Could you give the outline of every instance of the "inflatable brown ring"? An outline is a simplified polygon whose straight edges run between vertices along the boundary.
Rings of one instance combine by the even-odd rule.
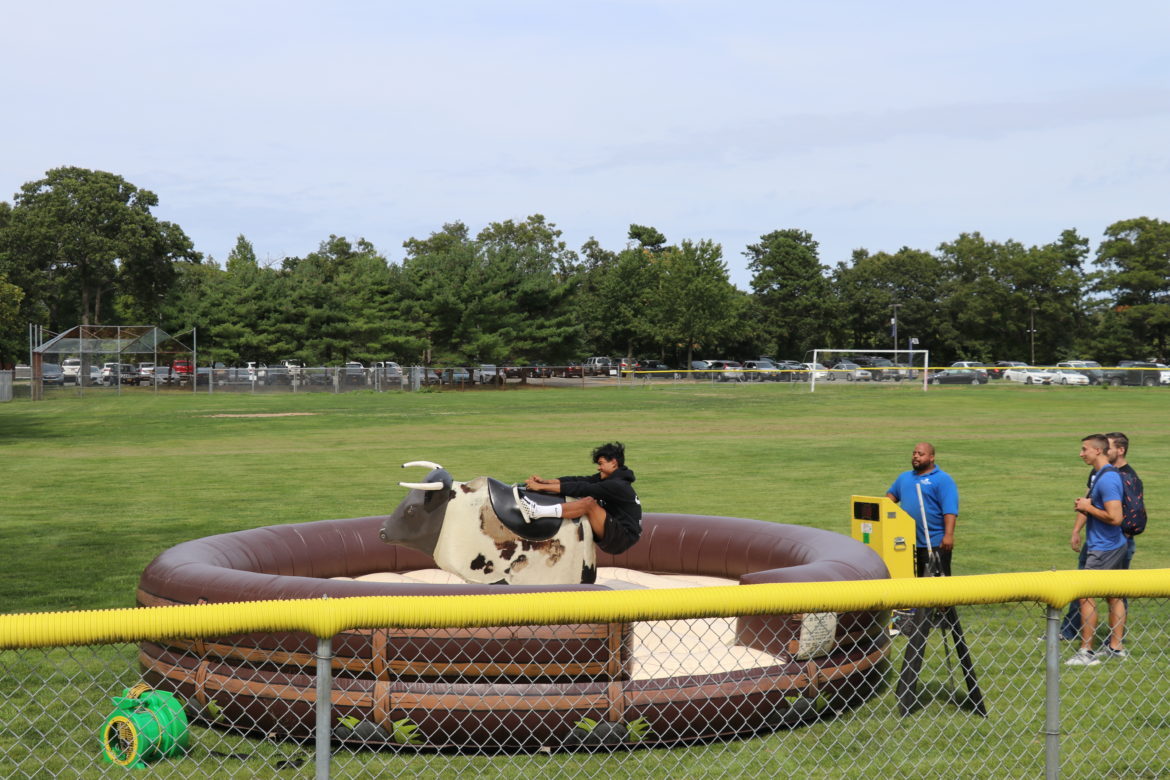
[[[839,614],[828,652],[804,659],[798,651],[803,615],[744,616],[737,620],[735,643],[777,656],[776,664],[751,669],[635,680],[626,672],[633,632],[630,623],[457,629],[350,630],[334,637],[334,722],[350,717],[381,727],[345,733],[345,738],[393,744],[395,723],[409,723],[425,747],[518,748],[564,743],[584,717],[612,725],[644,720],[643,743],[726,737],[790,723],[793,699],[822,696],[834,710],[860,702],[880,689],[889,649],[885,612]],[[142,573],[136,599],[143,606],[281,599],[386,595],[440,595],[605,590],[598,585],[531,587],[378,583],[328,579],[434,567],[428,555],[378,541],[383,516],[265,527],[188,541],[161,553]],[[143,643],[139,658],[148,683],[184,694],[205,723],[247,732],[307,737],[314,732],[316,638],[288,633]],[[871,549],[843,535],[812,528],[738,518],[647,513],[641,540],[623,555],[598,554],[598,564],[658,573],[701,575],[737,579],[742,584],[879,579],[889,577],[884,563]]]

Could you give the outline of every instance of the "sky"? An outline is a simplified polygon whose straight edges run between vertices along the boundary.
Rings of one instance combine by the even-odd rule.
[[[708,239],[720,244],[733,283],[751,289],[744,248],[773,230],[795,228],[812,233],[825,266],[848,261],[855,249],[893,252],[904,246],[927,250],[976,230],[991,240],[1044,245],[1072,227],[1096,246],[1109,223],[1137,216],[1170,219],[1170,4],[1163,2],[892,2],[523,1],[159,2],[48,0],[7,7],[0,35],[5,71],[0,81],[0,200],[13,201],[21,186],[62,165],[109,171],[159,196],[155,216],[179,224],[201,252],[222,263],[242,233],[264,263],[312,252],[332,234],[369,240],[392,262],[402,261],[402,243],[461,220],[475,233],[492,222],[544,214],[575,250],[591,237],[613,250],[624,248],[630,223],[657,227],[672,242]]]

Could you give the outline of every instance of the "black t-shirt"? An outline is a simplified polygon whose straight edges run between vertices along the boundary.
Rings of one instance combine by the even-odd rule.
[[[570,498],[592,497],[606,509],[611,518],[636,537],[640,535],[641,527],[642,508],[636,492],[632,486],[635,476],[632,470],[623,466],[618,468],[612,475],[604,479],[598,474],[586,476],[565,476],[559,478],[561,490],[560,495]]]

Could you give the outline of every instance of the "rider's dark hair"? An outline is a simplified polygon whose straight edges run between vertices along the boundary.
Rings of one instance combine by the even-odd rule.
[[[618,442],[604,444],[594,449],[592,453],[592,462],[597,463],[600,458],[604,458],[617,461],[619,467],[624,467],[624,445]]]

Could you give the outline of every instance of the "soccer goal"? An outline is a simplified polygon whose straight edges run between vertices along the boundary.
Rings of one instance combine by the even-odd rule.
[[[814,392],[818,382],[848,383],[853,382],[888,382],[892,383],[911,382],[921,383],[923,391],[928,389],[929,350],[891,350],[852,348],[848,349],[816,349],[811,351],[811,361],[809,374],[810,392]]]

